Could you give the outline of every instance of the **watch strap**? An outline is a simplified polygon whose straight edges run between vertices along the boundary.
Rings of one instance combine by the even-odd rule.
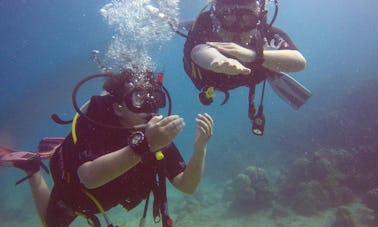
[[[154,161],[163,159],[164,155],[162,151],[159,151],[155,153],[152,153],[149,147],[149,145],[144,133],[140,131],[137,131],[132,133],[129,137],[129,146],[135,154],[139,155],[141,158],[141,162],[144,163],[149,163]],[[138,142],[140,143],[132,143],[133,137],[138,136],[138,134],[143,138]]]
[[[143,132],[140,131],[134,132],[128,137],[132,139],[136,134],[140,134],[143,138],[142,139],[139,143],[135,144],[129,142],[129,145],[130,147],[135,153],[140,155],[144,153],[150,153],[150,149],[146,138]]]

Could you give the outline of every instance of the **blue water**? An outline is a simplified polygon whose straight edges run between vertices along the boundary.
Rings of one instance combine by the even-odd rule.
[[[265,101],[266,128],[264,137],[256,137],[251,134],[251,124],[247,116],[247,103],[248,89],[242,88],[232,91],[229,102],[223,106],[219,106],[219,100],[209,107],[201,106],[196,99],[197,92],[184,72],[182,62],[183,38],[177,36],[163,46],[163,48],[151,53],[160,70],[165,72],[165,83],[172,97],[173,103],[173,113],[181,115],[185,119],[187,126],[176,142],[187,160],[191,155],[195,129],[194,119],[197,113],[209,112],[215,120],[215,133],[209,144],[205,179],[209,181],[221,181],[236,174],[249,165],[256,165],[271,169],[273,173],[282,166],[282,156],[293,156],[325,147],[348,148],[368,143],[376,143],[378,107],[377,103],[378,57],[378,2],[370,0],[354,0],[314,1],[293,0],[280,2],[279,13],[275,25],[288,33],[306,58],[308,63],[305,71],[290,74],[313,92],[313,96],[298,112],[292,109],[278,98],[269,87],[266,92]],[[47,136],[65,136],[69,131],[69,127],[56,125],[49,118],[52,113],[57,113],[68,120],[74,112],[71,104],[70,95],[75,83],[85,76],[99,72],[95,64],[89,61],[90,52],[94,49],[105,51],[110,43],[113,31],[106,23],[98,12],[101,7],[108,2],[103,0],[81,1],[67,0],[63,1],[49,0],[0,0],[0,92],[0,144],[24,150],[33,150],[41,138]],[[206,2],[204,1],[181,0],[180,5],[180,19],[185,20],[194,18]],[[8,171],[0,174],[1,184],[4,191],[14,190],[13,181],[17,178]],[[15,189],[28,193],[28,188],[23,186]],[[92,91],[96,95],[99,91],[94,89],[86,93],[88,98]],[[7,204],[1,203],[0,210],[6,210]],[[222,94],[218,94],[218,100],[223,99]],[[0,190],[0,200],[4,196]]]

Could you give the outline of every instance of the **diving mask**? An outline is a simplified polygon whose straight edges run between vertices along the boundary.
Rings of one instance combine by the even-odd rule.
[[[152,89],[146,89],[139,87],[137,87],[126,93],[123,100],[124,100],[126,105],[128,109],[135,113],[155,113],[157,112],[159,108],[164,108],[166,105],[166,98],[165,94],[163,90],[158,88],[159,87]]]
[[[237,32],[242,31],[248,31],[253,29],[256,28],[259,19],[255,12],[253,10],[246,8],[234,8],[230,9],[227,9],[215,12],[222,26],[225,30],[233,31]]]
[[[258,2],[249,0],[243,1],[237,0],[223,1],[217,0],[213,6],[212,10],[215,14],[217,18],[220,22],[223,29],[228,31],[235,32],[244,32],[249,31],[257,27],[259,20],[259,11],[260,11]]]

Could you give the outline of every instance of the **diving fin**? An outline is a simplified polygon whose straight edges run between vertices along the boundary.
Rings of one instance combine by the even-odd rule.
[[[44,137],[40,142],[38,146],[38,152],[40,155],[42,159],[49,159],[55,152],[58,147],[63,143],[64,139],[63,137]]]
[[[50,159],[56,150],[62,143],[65,139],[62,137],[44,137],[40,142],[38,148],[38,152],[33,152],[17,150],[2,146],[0,146],[0,166],[9,166],[8,163],[9,160],[26,160],[38,155],[42,159]]]
[[[15,167],[23,170],[29,174],[15,183],[17,185],[29,178],[42,167],[48,174],[49,172],[47,166],[41,161],[44,159],[50,159],[55,152],[57,148],[61,146],[61,145],[65,138],[59,137],[46,137],[41,140],[38,147],[38,152],[32,152],[17,150],[2,146],[0,146],[0,167]]]
[[[8,148],[9,147],[0,146],[0,167],[10,167],[14,166],[13,160],[28,160],[29,157],[33,157],[35,154],[35,153],[23,151],[19,151]]]
[[[270,85],[277,95],[287,103],[293,108],[297,110],[310,98],[312,94],[310,90],[305,87],[287,74],[282,72],[270,72],[267,78]]]
[[[29,159],[34,159],[35,156],[38,156],[38,154],[34,152],[30,152],[26,151],[16,150],[9,148],[8,147],[0,146],[0,166],[5,167],[9,167],[13,166],[13,165],[12,161],[17,160],[21,161],[25,161]]]
[[[45,173],[49,173],[47,166],[43,163],[41,159],[42,159],[38,153],[25,151],[14,150],[7,147],[0,146],[0,167],[15,167],[20,169],[26,172],[28,175],[24,177],[16,182],[16,186],[17,185],[26,180],[30,178],[35,172],[39,171],[40,167],[41,167],[47,172]]]

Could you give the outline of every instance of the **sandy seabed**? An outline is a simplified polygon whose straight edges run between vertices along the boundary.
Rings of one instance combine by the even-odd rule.
[[[199,226],[208,227],[302,227],[330,227],[335,219],[336,208],[328,209],[309,217],[297,215],[288,209],[286,215],[280,217],[273,214],[273,209],[269,208],[248,214],[231,214],[226,203],[221,199],[221,195],[214,193],[214,190],[208,189],[201,190],[201,197],[208,201],[206,206],[198,203],[194,206],[184,205],[187,201],[191,201],[193,197],[175,192],[169,192],[169,199],[170,213],[176,227],[195,227]],[[119,205],[107,213],[114,226],[125,227],[139,227],[139,220],[142,214],[144,206],[144,201],[138,207],[131,211],[127,212]],[[16,212],[18,209],[16,205],[13,209],[15,212],[8,213],[5,219],[2,213],[3,218],[0,223],[0,227],[18,226],[19,227],[34,227],[41,226],[33,208],[29,209],[28,212],[18,216]],[[361,203],[356,201],[345,206],[351,213],[357,227],[374,227],[374,225],[370,224],[371,220],[362,212],[367,208]],[[152,202],[150,203],[146,221],[146,227],[160,227],[162,223],[154,223],[151,210]],[[81,218],[77,218],[71,225],[73,227],[83,227],[88,226],[85,219]],[[106,226],[104,219],[100,214],[98,216],[103,226]]]

